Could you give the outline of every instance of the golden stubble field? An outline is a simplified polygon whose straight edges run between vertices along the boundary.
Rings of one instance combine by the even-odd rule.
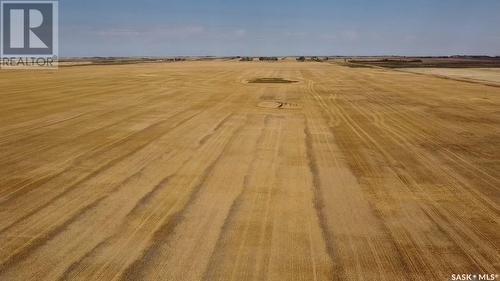
[[[499,245],[500,159],[500,88],[384,69],[352,68],[332,64],[285,62],[273,63],[212,61],[159,64],[65,67],[53,72],[1,71],[0,84],[0,280],[354,280],[449,280],[452,273],[500,273]],[[255,78],[284,78],[297,83],[246,83]]]
[[[430,68],[425,67],[421,68],[404,68],[403,70],[408,72],[419,73],[438,76],[452,78],[458,80],[462,80],[487,84],[494,86],[500,86],[500,68]]]

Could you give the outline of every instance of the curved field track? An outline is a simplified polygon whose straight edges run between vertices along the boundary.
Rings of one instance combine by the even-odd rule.
[[[302,280],[450,280],[452,273],[500,273],[500,88],[382,69],[352,68],[332,64],[285,62],[273,63],[214,61],[71,67],[39,72],[1,71],[0,77],[0,280],[207,280]],[[258,78],[291,80],[298,83],[245,83]]]

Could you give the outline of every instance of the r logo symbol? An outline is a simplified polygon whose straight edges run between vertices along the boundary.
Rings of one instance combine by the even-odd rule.
[[[13,55],[21,56],[26,55],[56,55],[54,51],[54,47],[57,35],[55,31],[57,31],[55,18],[57,11],[57,2],[46,2],[2,1],[2,55],[8,56]]]

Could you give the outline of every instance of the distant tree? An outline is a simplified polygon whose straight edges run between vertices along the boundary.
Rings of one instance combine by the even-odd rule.
[[[276,57],[259,57],[259,60],[262,61],[278,61],[278,58]]]

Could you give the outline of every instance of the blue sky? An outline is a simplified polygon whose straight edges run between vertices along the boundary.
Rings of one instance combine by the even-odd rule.
[[[477,54],[500,55],[500,0],[334,0],[326,1],[298,0],[254,1],[220,0],[211,1],[191,0],[178,1],[160,0],[80,0],[60,0],[60,51],[62,56],[167,56],[190,55],[361,55],[434,55]]]

